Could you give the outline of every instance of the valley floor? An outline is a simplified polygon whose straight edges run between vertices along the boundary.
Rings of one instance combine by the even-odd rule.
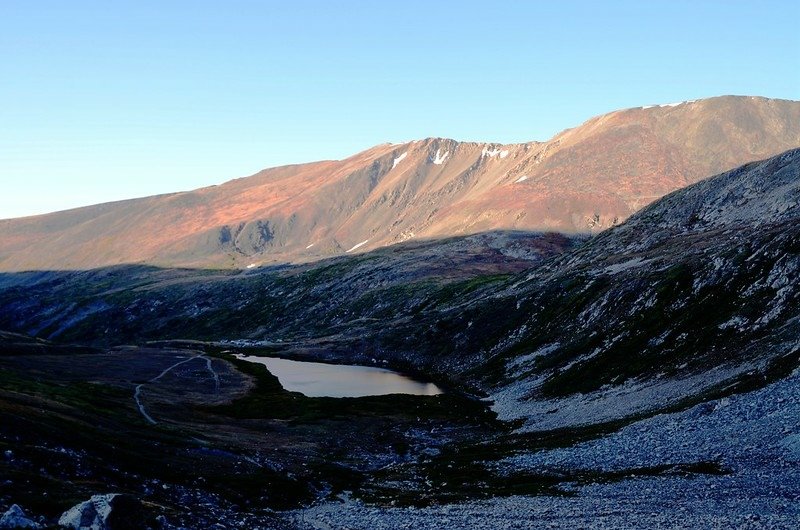
[[[0,513],[16,502],[48,522],[70,506],[96,493],[125,492],[142,499],[161,520],[154,528],[169,530],[258,528],[316,530],[562,528],[748,528],[787,529],[800,527],[800,369],[760,389],[701,403],[680,412],[654,415],[600,437],[556,440],[560,448],[531,432],[516,435],[500,428],[481,411],[486,403],[453,396],[338,400],[309,398],[285,392],[269,373],[196,342],[98,351],[62,351],[51,346],[27,345],[42,350],[22,355],[11,350],[0,358]]]

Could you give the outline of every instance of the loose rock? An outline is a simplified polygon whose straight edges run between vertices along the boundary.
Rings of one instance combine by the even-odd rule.
[[[0,529],[6,529],[29,528],[37,529],[41,526],[27,516],[22,508],[15,504],[0,518]]]
[[[64,513],[59,520],[59,525],[76,530],[135,530],[145,528],[145,520],[143,508],[140,501],[128,495],[118,494],[94,495],[90,500],[81,503],[73,507]]]

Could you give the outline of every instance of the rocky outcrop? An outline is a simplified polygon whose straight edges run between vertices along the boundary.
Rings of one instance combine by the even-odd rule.
[[[71,508],[60,517],[58,525],[75,530],[140,530],[146,527],[144,511],[140,501],[131,496],[122,494],[93,495],[89,500],[83,502]]]
[[[20,506],[14,504],[9,509],[0,519],[0,529],[27,529],[25,528],[35,529],[42,528],[39,524],[27,516]]]

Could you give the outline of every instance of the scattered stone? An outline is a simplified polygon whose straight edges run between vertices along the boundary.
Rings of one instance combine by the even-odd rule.
[[[143,507],[140,501],[132,496],[121,494],[93,495],[90,500],[81,503],[71,508],[62,515],[59,520],[59,525],[76,530],[139,530],[146,527]]]
[[[0,519],[0,529],[7,529],[30,528],[37,529],[41,526],[28,517],[22,509],[18,505],[14,504],[10,508]]]

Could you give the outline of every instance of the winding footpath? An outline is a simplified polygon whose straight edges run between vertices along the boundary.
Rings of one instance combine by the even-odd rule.
[[[212,365],[212,359],[203,354],[199,354],[186,359],[184,359],[168,367],[155,377],[149,380],[145,383],[138,384],[135,388],[133,397],[138,409],[144,418],[150,423],[154,425],[158,423],[146,410],[142,400],[142,388],[146,385],[155,383],[171,371],[179,366],[197,359],[202,359],[206,361],[206,366],[214,382],[214,393],[219,393],[220,387],[220,379],[219,375],[214,369]]]

